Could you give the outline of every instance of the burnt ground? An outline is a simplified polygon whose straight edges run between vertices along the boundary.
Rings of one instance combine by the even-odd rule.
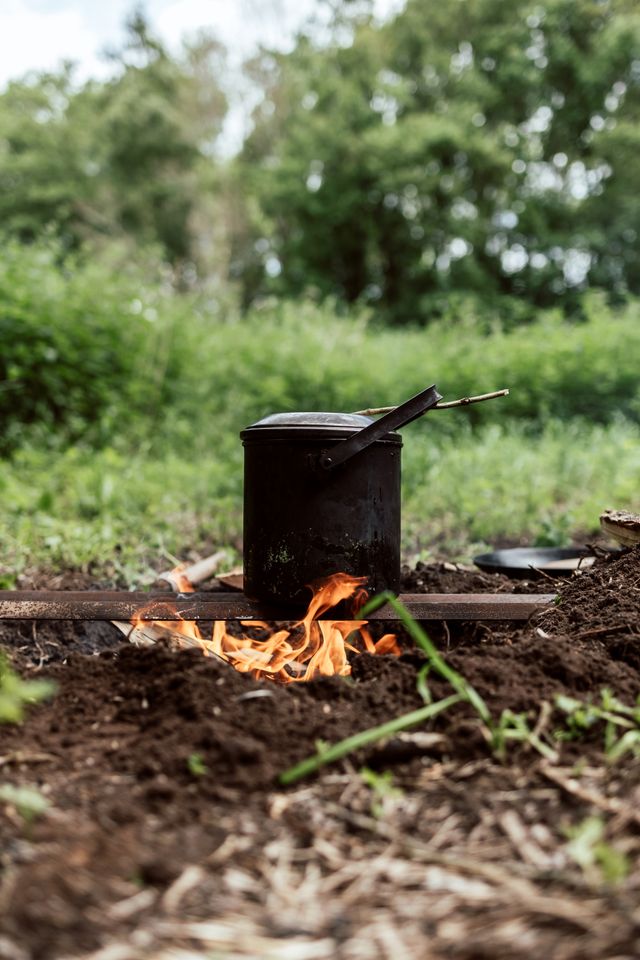
[[[426,624],[448,661],[477,688],[496,719],[505,709],[521,715],[545,753],[530,742],[512,741],[502,752],[493,750],[469,706],[459,704],[433,720],[362,751],[287,789],[277,786],[277,773],[314,752],[318,741],[334,741],[424,705],[415,685],[422,658],[405,636],[400,658],[359,655],[349,679],[325,678],[305,684],[260,683],[199,652],[133,647],[109,624],[0,622],[0,644],[23,677],[55,679],[56,698],[30,709],[23,724],[0,726],[0,783],[37,788],[50,803],[46,813],[28,822],[8,801],[0,805],[0,959],[91,958],[95,960],[186,960],[201,957],[283,960],[398,960],[526,958],[543,955],[552,960],[620,960],[639,956],[640,761],[632,748],[614,763],[603,751],[626,730],[595,718],[571,738],[566,716],[555,704],[559,694],[598,704],[604,688],[631,706],[640,692],[640,547],[598,560],[592,568],[567,580],[518,581],[441,564],[405,571],[404,590],[415,592],[559,592],[560,600],[529,624]],[[77,574],[38,587],[94,586]],[[452,692],[444,681],[429,678],[434,700]]]

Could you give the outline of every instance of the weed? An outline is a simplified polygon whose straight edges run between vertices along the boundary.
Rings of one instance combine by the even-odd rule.
[[[504,758],[508,742],[514,741],[527,744],[549,760],[557,759],[557,752],[543,740],[537,729],[531,729],[525,714],[504,710],[496,722],[493,718],[485,701],[475,688],[443,658],[423,628],[413,619],[400,601],[387,591],[373,598],[360,610],[359,615],[364,618],[384,604],[391,606],[416,644],[426,655],[427,663],[421,667],[416,676],[416,688],[426,706],[369,729],[331,745],[324,743],[316,745],[316,754],[302,761],[280,774],[279,783],[289,785],[327,764],[342,758],[356,750],[432,718],[457,704],[465,702],[473,708],[481,723],[482,729],[493,753],[499,758]],[[434,703],[427,682],[427,676],[431,670],[447,681],[454,690],[454,694]],[[537,726],[543,728],[545,717],[543,713]]]
[[[190,773],[197,777],[205,775],[208,771],[208,769],[201,754],[194,751],[187,759],[187,766]]]
[[[633,707],[626,705],[605,688],[600,693],[600,704],[582,701],[563,695],[556,696],[555,706],[566,715],[565,726],[555,731],[556,740],[575,740],[583,736],[598,724],[602,724],[605,755],[609,762],[614,763],[629,751],[636,756],[640,755],[640,704]]]
[[[377,819],[381,818],[389,804],[403,796],[403,791],[393,785],[393,774],[389,771],[379,773],[367,767],[363,767],[360,771],[360,775],[364,783],[370,788],[372,795],[370,807],[372,815]]]
[[[417,689],[426,706],[402,715],[388,722],[361,732],[329,746],[324,743],[315,755],[304,760],[280,774],[279,783],[289,785],[317,770],[322,766],[344,757],[358,749],[372,744],[434,717],[458,703],[467,702],[474,708],[487,728],[492,732],[493,726],[489,711],[483,699],[468,681],[445,661],[426,633],[393,594],[385,592],[370,600],[359,613],[364,618],[372,611],[388,602],[397,613],[398,617],[414,640],[427,656],[427,669],[421,668],[417,676]],[[450,683],[456,693],[433,703],[426,682],[428,667]]]
[[[490,712],[482,697],[469,682],[446,662],[420,624],[412,618],[404,606],[392,593],[385,591],[374,598],[366,604],[360,612],[360,616],[366,618],[371,612],[388,603],[395,611],[406,629],[416,644],[427,656],[429,667],[439,674],[443,679],[447,680],[462,700],[466,700],[474,709],[478,715],[487,726],[492,727],[492,722]],[[423,690],[426,673],[418,676],[418,684]]]
[[[368,729],[329,746],[323,743],[323,749],[311,757],[305,759],[280,774],[278,780],[283,785],[290,785],[316,771],[321,767],[344,757],[355,751],[384,739],[396,733],[417,725],[438,715],[463,699],[459,694],[455,694],[440,701],[430,704],[380,725]]]
[[[604,840],[605,826],[601,817],[589,816],[580,823],[565,830],[569,840],[566,846],[567,853],[574,860],[587,876],[591,876],[595,881],[603,881],[608,884],[615,885],[623,881],[629,872],[630,865],[626,855]]]
[[[574,519],[571,513],[563,510],[555,515],[548,515],[542,518],[540,529],[533,540],[533,546],[538,547],[567,547],[571,542],[571,533],[574,526]]]
[[[10,784],[2,784],[0,788],[0,800],[14,807],[26,823],[30,823],[38,817],[45,813],[50,804],[40,791],[34,788],[23,786],[17,787]]]
[[[536,731],[531,729],[526,713],[514,713],[506,708],[501,714],[498,723],[494,725],[492,732],[492,746],[495,754],[501,760],[506,759],[507,745],[511,742],[526,743],[551,762],[557,760],[557,751],[547,744]],[[543,704],[543,711],[548,708],[548,704]]]
[[[56,685],[52,681],[44,680],[24,680],[11,669],[6,658],[0,655],[0,723],[21,723],[24,717],[25,708],[53,696],[56,690]]]
[[[432,696],[427,682],[427,678],[431,669],[431,663],[427,661],[419,670],[416,679],[416,688],[424,703],[428,704],[432,702]]]

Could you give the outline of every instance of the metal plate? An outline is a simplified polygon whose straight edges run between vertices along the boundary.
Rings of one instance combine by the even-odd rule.
[[[476,556],[473,562],[480,569],[486,572],[501,573],[515,579],[523,579],[541,576],[539,572],[553,576],[569,576],[577,569],[586,569],[596,560],[591,550],[579,547],[563,548],[547,548],[525,547],[499,550]]]

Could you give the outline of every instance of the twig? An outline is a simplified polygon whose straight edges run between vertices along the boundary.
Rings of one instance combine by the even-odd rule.
[[[613,624],[615,625],[604,626],[590,629],[575,633],[572,635],[572,639],[585,639],[591,637],[603,635],[620,632],[628,629],[629,625],[627,624]]]
[[[228,555],[226,550],[221,550],[190,565],[181,566],[159,574],[156,580],[166,582],[174,592],[181,592],[185,582],[194,587],[213,576],[222,561],[226,559]]]
[[[116,620],[109,621],[121,631],[133,645],[147,646],[163,641],[176,645],[179,641],[179,646],[194,646],[202,649],[201,645],[194,639],[182,634],[178,635],[171,628],[160,623],[142,623],[137,624]],[[190,565],[183,565],[172,570],[159,574],[157,580],[166,583],[174,593],[179,593],[187,587],[193,587],[206,580],[214,574],[221,561],[227,557],[226,551],[221,550]]]
[[[201,885],[205,878],[206,874],[202,866],[196,864],[192,864],[187,866],[173,883],[169,887],[162,896],[161,904],[164,911],[171,914],[176,912],[183,898],[195,887]]]
[[[464,397],[453,401],[437,403],[432,409],[437,410],[447,409],[464,406],[509,395],[509,388],[471,397]],[[357,415],[372,416],[388,413],[396,409],[396,406],[386,406],[355,411]]]
[[[111,623],[133,644],[137,646],[151,646],[157,643],[166,643],[173,649],[182,649],[190,647],[200,650],[207,656],[216,657],[219,661],[229,664],[228,660],[204,646],[196,637],[191,637],[186,634],[180,633],[173,629],[173,621],[163,621],[139,623],[135,625],[128,621],[118,621],[112,620]]]
[[[483,879],[499,888],[507,901],[518,902],[530,912],[564,919],[580,927],[588,927],[593,921],[594,915],[588,904],[579,917],[574,904],[565,905],[562,900],[538,894],[532,882],[540,877],[540,870],[523,861],[510,863],[504,867],[499,864],[457,854],[442,853],[426,843],[409,835],[405,832],[400,833],[382,821],[326,801],[323,807],[324,811],[347,823],[351,824],[393,843],[399,851],[421,862],[439,865],[446,868]],[[577,878],[572,878],[571,883],[579,884]]]
[[[529,569],[545,578],[555,584],[556,578],[550,575],[543,570],[539,567],[537,567],[533,564],[528,564]]]
[[[54,761],[60,758],[56,755],[40,752],[30,753],[18,750],[0,757],[0,767],[9,764],[32,764]]]
[[[490,712],[483,698],[465,678],[451,667],[441,655],[427,634],[416,620],[412,617],[407,609],[397,597],[388,591],[384,591],[371,599],[360,611],[361,617],[367,617],[375,610],[387,603],[392,607],[416,644],[426,655],[433,669],[444,679],[448,681],[460,697],[470,703],[488,729],[493,733],[493,724]]]
[[[528,864],[541,871],[548,869],[552,866],[552,859],[539,845],[533,838],[532,834],[514,808],[506,810],[496,821],[508,838],[523,862]]]
[[[552,767],[543,761],[539,767],[539,771],[544,777],[563,789],[569,794],[586,803],[590,804],[607,813],[624,816],[636,824],[640,824],[640,813],[631,806],[614,797],[607,797],[592,789],[584,786],[577,780],[570,776],[566,776],[566,771],[561,768]]]

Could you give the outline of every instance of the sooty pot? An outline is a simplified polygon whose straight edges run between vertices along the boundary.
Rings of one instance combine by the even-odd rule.
[[[338,413],[285,413],[270,415],[241,432],[245,461],[244,486],[244,589],[248,598],[291,604],[307,604],[310,598],[308,585],[318,579],[338,572],[367,577],[367,588],[372,594],[386,589],[398,593],[400,580],[401,438],[395,430],[422,415],[441,399],[434,385],[375,421],[361,415]]]

